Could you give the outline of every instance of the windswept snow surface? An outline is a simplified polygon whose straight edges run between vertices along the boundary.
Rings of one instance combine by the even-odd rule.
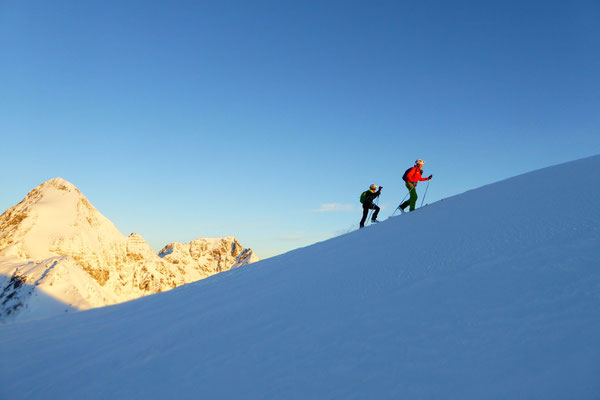
[[[499,398],[564,399],[600,399],[600,155],[529,173],[455,196],[374,226],[155,295],[114,306],[42,320],[13,324],[0,328],[0,398],[25,399],[238,398],[296,399],[325,398],[345,399],[420,398],[465,399]]]

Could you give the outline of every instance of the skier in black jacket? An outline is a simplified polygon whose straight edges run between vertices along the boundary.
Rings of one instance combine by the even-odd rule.
[[[380,210],[380,209],[377,205],[373,204],[374,199],[378,197],[381,192],[382,186],[379,186],[379,190],[376,191],[377,187],[375,184],[370,185],[370,189],[362,193],[360,199],[363,209],[363,214],[362,218],[360,222],[360,228],[363,228],[369,212],[371,209],[375,210],[371,220],[372,223],[379,223],[376,219]]]

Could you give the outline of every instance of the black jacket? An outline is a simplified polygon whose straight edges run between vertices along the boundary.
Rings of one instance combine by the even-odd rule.
[[[375,198],[376,198],[380,195],[381,191],[381,189],[380,189],[376,192],[372,192],[369,190],[367,190],[365,195],[365,199],[363,203],[363,207],[367,207],[372,205]]]

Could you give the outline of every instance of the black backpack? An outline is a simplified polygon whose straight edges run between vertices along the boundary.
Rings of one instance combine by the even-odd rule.
[[[406,182],[408,182],[408,180],[407,176],[408,172],[414,168],[415,167],[410,167],[412,168],[407,169],[404,173],[402,177],[402,180]]]

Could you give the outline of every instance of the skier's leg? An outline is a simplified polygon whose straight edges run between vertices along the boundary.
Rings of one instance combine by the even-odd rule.
[[[410,211],[412,211],[416,208],[417,195],[415,186],[411,183],[406,182],[406,186],[409,191],[410,197],[410,198],[399,207],[403,210],[407,207],[410,206]]]
[[[410,198],[409,198],[400,205],[399,207],[402,211],[402,212],[409,206],[411,202]],[[411,188],[413,188],[412,184],[406,183],[406,186],[409,191],[409,195],[411,192]]]
[[[400,208],[403,210],[410,205],[410,199],[402,203],[399,207]]]
[[[363,214],[362,218],[360,222],[360,228],[363,228],[368,214],[369,212],[369,208],[363,205]]]
[[[417,194],[416,189],[414,186],[410,193],[410,211],[414,211],[416,207],[417,198],[418,198]]]
[[[373,216],[372,215],[372,220],[376,220],[377,217],[380,210],[380,207],[376,206],[378,205],[373,205],[372,208],[373,209],[375,210]]]

